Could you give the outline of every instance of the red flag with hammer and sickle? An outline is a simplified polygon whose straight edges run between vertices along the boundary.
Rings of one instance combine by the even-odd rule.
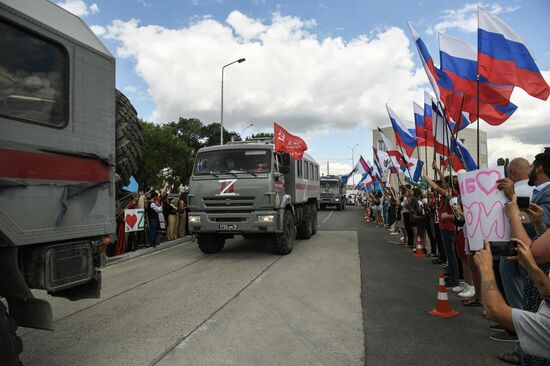
[[[275,151],[280,152],[286,152],[290,154],[290,157],[296,160],[301,160],[305,151],[308,149],[307,144],[300,137],[293,135],[289,133],[283,128],[276,123],[274,123],[274,131],[275,147]]]

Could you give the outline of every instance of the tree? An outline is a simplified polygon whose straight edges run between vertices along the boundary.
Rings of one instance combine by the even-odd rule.
[[[502,166],[507,167],[509,163],[509,159],[507,158],[505,159],[501,157],[497,159],[497,164],[498,166]]]
[[[265,132],[259,132],[261,133],[253,134],[252,133],[251,138],[274,138],[274,134],[273,133]]]
[[[192,172],[195,155],[200,148],[207,146],[219,145],[220,123],[212,123],[205,126],[200,120],[193,118],[187,119],[180,117],[177,122],[173,121],[161,125],[142,121],[142,132],[144,140],[142,164],[136,178],[142,188],[153,186],[158,187],[166,181],[173,188],[188,184]],[[224,129],[224,141],[229,141],[230,135],[228,131]]]

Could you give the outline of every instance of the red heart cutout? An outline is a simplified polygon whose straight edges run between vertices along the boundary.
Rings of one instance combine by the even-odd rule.
[[[489,171],[485,171],[479,172],[476,176],[476,180],[479,187],[484,193],[488,196],[497,189],[498,185],[496,182],[497,180],[502,178],[500,172],[496,170],[491,170]]]
[[[132,228],[134,227],[136,223],[138,218],[137,215],[133,214],[128,214],[130,215],[126,215],[126,222],[129,227]]]

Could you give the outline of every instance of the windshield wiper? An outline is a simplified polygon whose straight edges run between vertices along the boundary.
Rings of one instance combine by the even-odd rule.
[[[199,172],[195,174],[198,175],[212,175],[216,177],[217,177],[219,176],[212,171],[202,171],[204,172]]]

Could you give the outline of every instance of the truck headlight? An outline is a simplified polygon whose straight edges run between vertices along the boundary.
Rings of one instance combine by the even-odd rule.
[[[188,218],[188,222],[193,223],[200,223],[201,221],[201,217],[197,215],[189,215]]]
[[[275,215],[274,214],[270,214],[268,215],[259,215],[258,217],[258,221],[261,223],[274,223],[275,219]]]
[[[335,202],[339,202],[339,198],[337,198],[336,197]]]

